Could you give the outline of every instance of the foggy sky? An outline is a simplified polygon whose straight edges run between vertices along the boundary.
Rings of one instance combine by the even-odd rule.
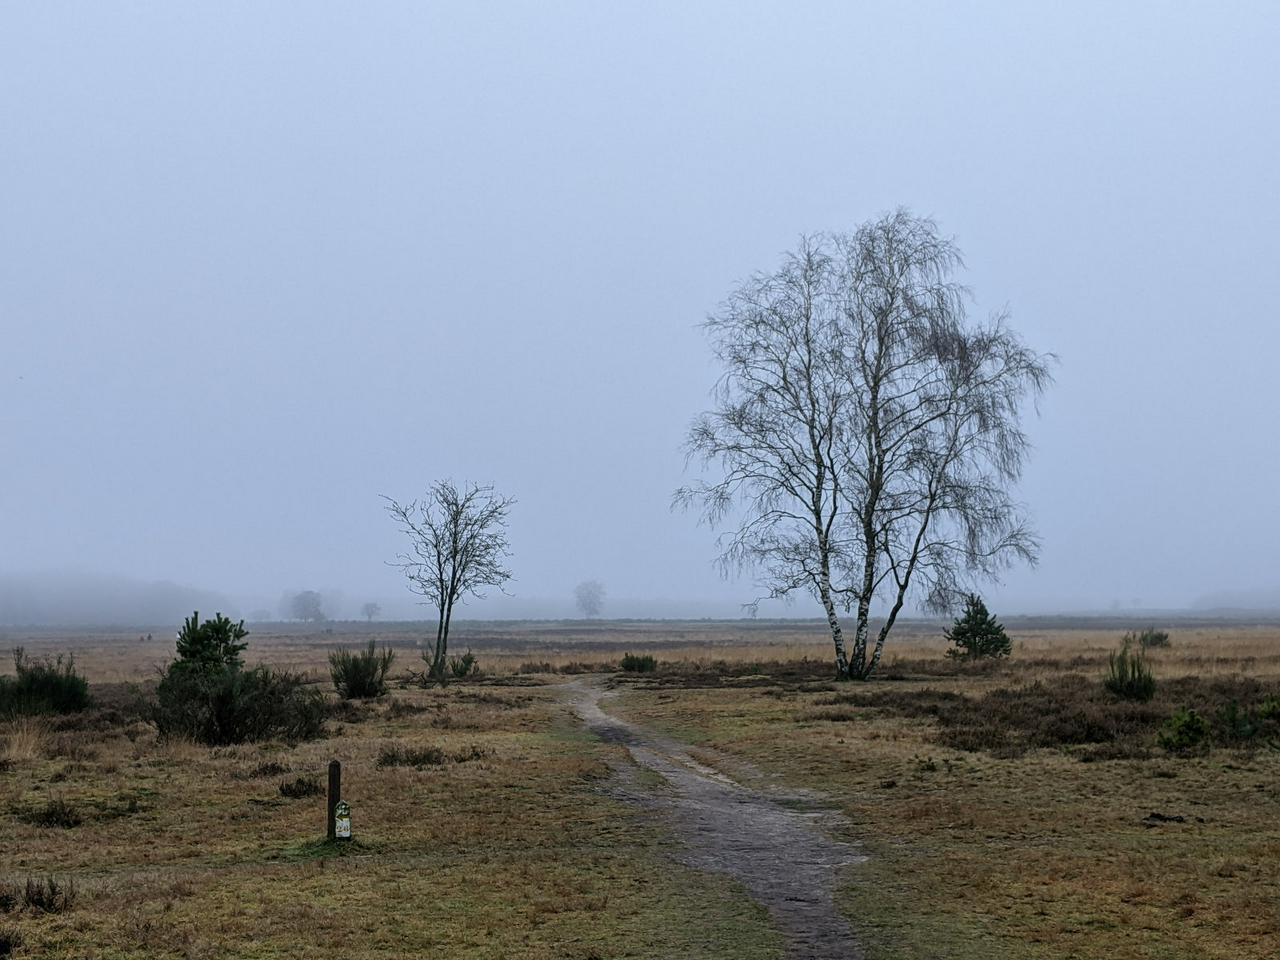
[[[717,374],[698,324],[746,273],[772,267],[803,231],[842,230],[899,205],[936,218],[966,253],[978,316],[1005,306],[1031,346],[1060,355],[1057,381],[1028,425],[1036,448],[1020,491],[1044,539],[1042,564],[987,592],[998,611],[1187,605],[1208,594],[1275,590],[1280,249],[1280,6],[1261,4],[594,4],[41,4],[6,5],[0,15],[0,573],[75,570],[188,584],[271,605],[284,589],[340,590],[354,608],[367,597],[408,597],[389,561],[401,545],[378,495],[412,498],[440,477],[489,482],[516,499],[511,532],[516,599],[471,611],[519,615],[521,600],[572,615],[572,586],[593,577],[637,608],[723,611],[754,596],[750,582],[720,579],[712,534],[668,505],[686,475],[680,444]]]

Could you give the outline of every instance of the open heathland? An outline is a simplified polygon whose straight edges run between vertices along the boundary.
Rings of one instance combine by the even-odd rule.
[[[340,702],[330,687],[328,653],[374,640],[397,649],[396,669],[415,669],[417,627],[402,625],[253,626],[246,661],[305,673],[326,695],[328,713],[321,739],[214,747],[158,736],[146,705],[157,667],[173,655],[173,641],[137,632],[12,632],[2,640],[35,656],[74,652],[94,700],[84,712],[0,718],[0,923],[17,957],[307,957],[340,948],[345,957],[784,957],[788,933],[734,874],[704,867],[687,828],[664,815],[672,787],[629,758],[625,743],[595,736],[574,713],[574,690],[605,689],[607,711],[697,762],[703,775],[844,815],[822,821],[832,843],[859,853],[833,872],[834,900],[868,958],[958,957],[1269,958],[1280,954],[1280,713],[1280,625],[1206,621],[1163,622],[1171,641],[1146,653],[1157,683],[1150,701],[1123,701],[1103,689],[1109,654],[1136,622],[1008,620],[1008,660],[965,662],[946,657],[941,623],[909,623],[872,683],[835,683],[819,623],[461,624],[454,644],[475,651],[481,674],[439,690],[398,683],[382,698]],[[330,759],[340,759],[356,837],[347,847],[324,843],[324,771]],[[655,658],[653,671],[621,671],[625,656]]]

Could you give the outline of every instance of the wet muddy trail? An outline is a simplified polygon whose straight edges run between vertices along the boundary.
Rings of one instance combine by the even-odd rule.
[[[788,942],[787,957],[797,960],[844,960],[862,957],[849,922],[838,911],[833,896],[839,868],[864,860],[851,845],[836,840],[826,829],[837,824],[839,818],[814,795],[778,792],[744,785],[692,758],[687,746],[610,716],[604,708],[611,692],[598,680],[580,680],[564,685],[567,698],[585,725],[604,741],[625,747],[636,764],[662,777],[667,786],[646,789],[636,777],[625,778],[621,793],[630,801],[666,814],[664,818],[682,844],[679,859],[692,867],[724,873],[739,881],[754,900],[763,905]]]

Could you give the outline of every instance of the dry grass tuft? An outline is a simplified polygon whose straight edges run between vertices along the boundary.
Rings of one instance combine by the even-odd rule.
[[[10,722],[3,741],[3,748],[0,752],[0,757],[13,764],[30,763],[44,758],[49,748],[50,738],[49,724],[44,720],[37,718],[20,718]]]

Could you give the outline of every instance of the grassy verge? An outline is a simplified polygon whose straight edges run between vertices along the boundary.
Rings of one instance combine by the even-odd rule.
[[[152,728],[108,705],[78,718],[0,723],[0,882],[19,896],[0,924],[18,929],[24,944],[14,957],[303,958],[339,952],[348,959],[423,956],[450,958],[777,957],[778,941],[761,912],[729,882],[672,864],[663,834],[609,794],[605,747],[582,738],[546,689],[460,686],[444,691],[397,691],[388,702],[345,708],[330,725],[328,739],[299,745],[268,744],[217,749],[157,740]],[[339,853],[322,843],[324,796],[285,797],[280,784],[313,777],[323,783],[326,764],[335,757],[343,762],[344,797],[352,804],[356,845]],[[65,912],[42,912],[21,904],[24,879],[49,875],[74,883],[74,903]],[[63,825],[37,826],[52,803]]]
[[[1170,756],[1156,746],[1156,725],[1172,705],[1156,699],[1147,714],[1098,702],[1101,667],[1072,656],[969,670],[931,661],[897,666],[894,679],[852,686],[758,677],[747,683],[712,682],[676,669],[655,681],[637,681],[610,707],[622,715],[749,762],[790,785],[820,789],[843,809],[870,860],[850,873],[839,896],[874,958],[1079,957],[1262,960],[1280,955],[1280,793],[1280,752],[1258,743],[1254,749],[1216,748],[1188,756]],[[1244,690],[1266,697],[1276,684],[1237,677],[1242,670],[1258,673],[1256,658],[1232,663],[1228,652],[1216,650],[1213,681],[1184,677],[1166,688],[1195,702]],[[1104,736],[1089,724],[1117,724],[1115,743],[1051,744],[1053,737]],[[1027,708],[1027,687],[1035,682],[1064,693],[1042,697],[1044,718]]]

